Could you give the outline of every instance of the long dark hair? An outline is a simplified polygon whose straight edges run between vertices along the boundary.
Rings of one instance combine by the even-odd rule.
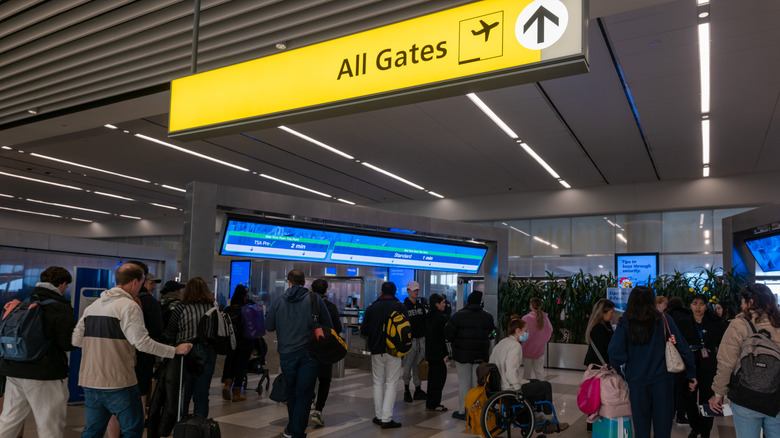
[[[245,305],[247,302],[247,296],[249,291],[247,287],[240,284],[235,287],[233,295],[229,305],[239,307]]]
[[[751,311],[756,312],[757,316],[755,322],[761,322],[763,318],[767,318],[770,324],[776,328],[780,328],[780,310],[778,310],[777,298],[768,287],[762,284],[750,284],[741,290],[739,294],[740,298],[746,302],[747,306],[742,315],[749,320],[752,320]]]
[[[655,325],[660,318],[660,314],[657,310],[655,303],[655,294],[651,288],[644,286],[636,286],[630,293],[624,317],[627,318],[628,326],[628,339],[632,344],[639,345],[648,344],[652,337]]]

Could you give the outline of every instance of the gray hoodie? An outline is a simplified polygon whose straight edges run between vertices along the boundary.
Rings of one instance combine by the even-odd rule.
[[[312,330],[313,320],[311,302],[309,296],[311,292],[303,286],[292,286],[285,291],[282,297],[278,299],[269,307],[265,322],[267,330],[271,332],[277,331],[277,350],[279,354],[293,353],[308,347],[309,336]],[[315,293],[319,307],[318,323],[329,327],[333,326],[325,302]]]

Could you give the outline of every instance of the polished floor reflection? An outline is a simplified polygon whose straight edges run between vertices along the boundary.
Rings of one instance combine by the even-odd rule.
[[[343,378],[334,379],[324,415],[325,427],[315,427],[310,423],[308,437],[399,437],[420,438],[424,437],[451,438],[472,436],[464,432],[465,422],[453,419],[449,413],[434,413],[426,410],[422,401],[404,404],[401,384],[399,383],[394,419],[404,424],[401,429],[382,430],[370,421],[374,417],[371,377],[369,371],[348,369]],[[234,403],[221,400],[219,379],[213,379],[210,400],[210,415],[219,422],[223,436],[233,438],[280,437],[287,421],[287,411],[284,405],[269,400],[266,392],[260,395],[253,391],[248,392],[246,401]],[[576,394],[582,372],[549,369],[547,374],[554,390],[554,404],[560,421],[570,423],[569,429],[559,434],[548,435],[552,437],[587,437],[585,417],[576,407]],[[78,438],[84,425],[84,409],[80,406],[68,407],[68,422],[64,438]],[[450,366],[447,382],[443,396],[443,404],[451,409],[457,406],[457,378],[454,368]],[[735,434],[731,417],[717,419],[711,437],[716,438],[733,438]],[[686,426],[674,426],[672,437],[686,437],[691,430]],[[28,418],[25,438],[38,438],[33,420]],[[254,388],[260,377],[251,374],[249,387]]]

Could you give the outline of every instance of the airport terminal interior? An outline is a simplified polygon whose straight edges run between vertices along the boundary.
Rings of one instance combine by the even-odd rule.
[[[399,382],[394,416],[404,427],[385,431],[374,425],[371,380],[365,344],[355,331],[363,310],[377,298],[383,281],[397,282],[402,300],[409,280],[420,282],[422,298],[442,293],[458,311],[472,291],[483,290],[485,309],[498,318],[507,315],[499,294],[508,277],[564,284],[574,278],[611,279],[610,289],[624,281],[680,280],[698,292],[713,279],[733,275],[780,291],[780,4],[775,0],[304,0],[116,0],[86,1],[7,0],[0,2],[0,304],[26,296],[47,266],[65,266],[75,278],[67,293],[78,317],[102,289],[113,287],[115,268],[129,260],[142,260],[162,282],[205,278],[220,305],[227,305],[236,284],[248,285],[250,299],[267,307],[284,293],[286,272],[300,268],[308,280],[328,278],[330,298],[342,312],[349,353],[324,410],[325,427],[309,426],[309,437],[377,436],[466,437],[465,424],[449,415],[457,402],[457,375],[450,365],[442,402],[450,412],[428,412],[421,402],[404,403]],[[228,437],[282,436],[286,407],[254,391],[260,376],[250,375],[246,401],[233,403],[220,398],[220,357],[210,393],[210,413]],[[576,406],[584,349],[559,329],[546,357],[556,412],[570,427],[559,436],[584,437],[586,418]],[[86,420],[74,387],[64,437],[79,437]],[[717,417],[711,437],[735,437],[732,420]],[[273,333],[267,334],[270,377],[280,374]],[[28,418],[24,437],[38,437],[33,419]],[[690,427],[674,425],[672,437],[687,437]],[[625,270],[630,263],[645,270]]]

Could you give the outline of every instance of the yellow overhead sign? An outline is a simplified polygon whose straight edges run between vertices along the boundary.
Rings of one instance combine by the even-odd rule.
[[[534,81],[588,71],[585,57],[583,0],[486,0],[360,33],[172,81],[169,131],[172,137],[199,138],[342,114]]]

